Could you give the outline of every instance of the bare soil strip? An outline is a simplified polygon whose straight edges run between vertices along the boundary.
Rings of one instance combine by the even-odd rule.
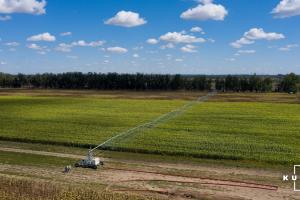
[[[259,199],[263,200],[267,199],[295,199],[300,197],[297,193],[293,195],[292,188],[283,188],[281,187],[277,190],[273,190],[267,186],[263,187],[252,185],[226,182],[219,180],[204,180],[194,177],[189,177],[164,174],[165,173],[150,173],[144,169],[137,173],[134,169],[130,170],[116,170],[107,163],[105,167],[97,170],[83,169],[73,169],[71,173],[63,174],[61,168],[55,167],[43,167],[25,166],[0,164],[0,174],[14,174],[23,176],[36,177],[48,179],[55,181],[62,181],[66,183],[76,183],[87,184],[96,183],[109,185],[108,186],[107,190],[133,193],[137,192],[138,193],[142,192],[157,193],[169,199],[203,199],[205,197],[211,197],[208,199]]]
[[[255,183],[253,180],[249,181],[238,181],[227,179],[222,179],[210,177],[176,174],[169,174],[172,169],[180,170],[182,172],[193,170],[216,175],[216,177],[221,177],[235,172],[249,176],[249,174],[254,174],[254,177],[258,177],[262,178],[266,175],[263,171],[255,173],[255,170],[242,169],[216,168],[182,164],[181,165],[166,163],[153,163],[143,162],[121,161],[114,159],[105,159],[105,167],[96,171],[85,169],[75,169],[69,174],[62,175],[62,169],[56,168],[44,168],[28,166],[4,165],[0,165],[0,173],[17,173],[26,174],[32,176],[45,176],[45,178],[58,178],[67,179],[71,182],[76,181],[82,182],[107,184],[109,190],[117,191],[121,188],[120,192],[128,192],[139,193],[143,192],[156,193],[162,195],[178,197],[186,199],[180,195],[187,196],[195,196],[196,198],[205,196],[209,194],[213,197],[227,197],[230,199],[282,199],[290,195],[291,189],[273,186],[274,185]],[[9,148],[0,147],[0,151],[4,151],[33,154],[66,158],[80,159],[84,156],[69,154],[48,152]],[[260,194],[262,198],[254,198],[253,194]],[[278,177],[277,174],[273,174],[269,172],[270,177]],[[121,163],[120,167],[115,163]]]

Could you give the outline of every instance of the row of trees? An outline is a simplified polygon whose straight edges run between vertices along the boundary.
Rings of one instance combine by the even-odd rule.
[[[70,72],[68,73],[54,74],[50,73],[30,75],[19,74],[15,75],[0,73],[0,87],[5,88],[40,88],[63,89],[91,89],[114,90],[180,90],[199,90],[199,91],[215,89],[221,91],[234,91],[238,92],[242,91],[259,92],[277,91],[284,92],[297,92],[299,80],[298,76],[292,73],[282,77],[266,77],[254,75],[248,76],[234,76],[230,75],[224,76],[202,76],[196,75],[192,76],[172,75],[148,74],[124,74],[110,73],[106,74],[98,73],[90,73]]]
[[[15,75],[0,73],[0,87],[9,88],[21,88],[19,87],[35,88],[68,89],[92,89],[115,90],[177,90],[181,89],[192,90],[210,90],[212,81],[205,76],[188,77],[184,77],[180,75],[170,75],[148,74],[124,74],[110,73],[106,74],[96,73],[89,73],[85,74],[80,72],[70,72],[68,73],[54,74],[50,73],[30,75],[19,74]]]
[[[269,77],[263,78],[254,75],[249,77],[239,77],[229,75],[222,79],[217,78],[215,81],[215,87],[217,90],[224,91],[234,91],[238,92],[242,91],[261,92],[269,92],[273,90],[273,79]]]

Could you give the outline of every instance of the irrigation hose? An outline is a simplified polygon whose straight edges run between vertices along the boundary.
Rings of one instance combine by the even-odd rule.
[[[225,179],[220,179],[204,177],[191,176],[177,175],[171,175],[166,173],[162,173],[149,171],[138,170],[124,169],[119,168],[105,167],[105,169],[123,171],[128,171],[132,172],[141,173],[155,174],[160,175],[177,177],[188,178],[198,179],[212,181],[217,181],[226,182],[224,183],[209,183],[191,182],[186,181],[182,183],[196,183],[210,185],[221,185],[225,186],[242,187],[258,189],[273,190],[275,191],[278,190],[278,186],[266,184],[262,184],[244,181],[231,180]],[[159,180],[155,179],[149,180],[144,180],[140,179],[140,181],[165,181],[172,182],[172,181],[166,180]],[[179,181],[174,181],[175,182],[181,182]]]

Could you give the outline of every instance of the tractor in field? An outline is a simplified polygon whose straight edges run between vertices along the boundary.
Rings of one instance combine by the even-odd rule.
[[[89,168],[96,169],[99,167],[97,166],[102,166],[104,165],[103,161],[100,160],[100,158],[96,157],[93,156],[93,150],[89,150],[88,153],[87,157],[85,159],[78,161],[80,162],[75,163],[75,167]]]

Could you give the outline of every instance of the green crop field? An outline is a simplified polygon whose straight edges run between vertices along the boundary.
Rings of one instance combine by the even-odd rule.
[[[215,103],[207,102],[194,107],[183,115],[177,117],[155,128],[132,136],[123,141],[117,141],[114,145],[120,148],[129,151],[140,151],[165,154],[184,155],[206,158],[223,159],[261,161],[282,164],[300,162],[300,104],[259,103],[239,102],[240,103],[213,102]]]
[[[266,104],[263,98],[256,102],[258,94],[253,98],[249,94],[246,99],[237,97],[231,103],[230,96],[238,94],[229,94],[225,97],[221,94],[221,98],[211,97],[212,101],[196,104],[191,107],[186,111],[155,126],[138,131],[109,143],[106,147],[115,150],[135,152],[188,156],[213,159],[238,160],[288,165],[300,162],[300,107],[297,96],[290,96],[282,95],[281,100],[277,102],[271,99],[278,97],[268,94]],[[163,100],[147,98],[145,93],[141,99],[134,99],[90,97],[79,98],[72,96],[49,96],[11,95],[0,96],[0,139],[4,140],[27,141],[68,145],[73,144],[79,144],[83,146],[96,145],[123,131],[150,121],[160,116],[188,103],[189,101],[177,99]]]
[[[146,122],[178,107],[186,102],[179,100],[168,101],[166,100],[138,100],[116,99],[80,98],[71,97],[39,97],[17,96],[0,96],[0,137],[4,139],[18,139],[22,141],[30,140],[44,142],[50,142],[82,144],[98,144],[108,139],[118,133]]]

